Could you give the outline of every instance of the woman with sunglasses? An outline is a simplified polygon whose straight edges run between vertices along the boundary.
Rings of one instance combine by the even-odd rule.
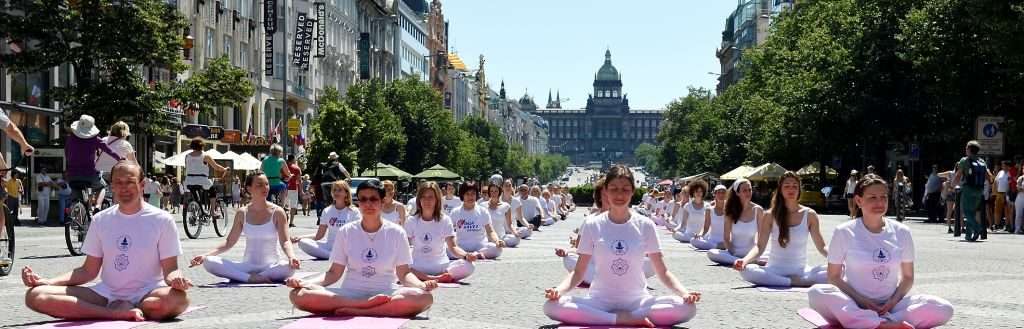
[[[358,185],[356,193],[362,220],[345,225],[340,229],[331,254],[331,265],[323,279],[316,282],[306,282],[297,278],[287,279],[287,285],[293,289],[290,294],[290,300],[297,308],[311,313],[351,316],[412,317],[429,308],[433,301],[430,291],[437,287],[437,282],[432,280],[422,281],[412,273],[409,266],[412,262],[409,241],[401,226],[381,219],[382,200],[385,194],[379,182],[370,179]],[[339,280],[343,279],[339,288],[326,288]],[[347,269],[354,272],[349,275],[344,275]]]
[[[788,170],[780,179],[778,188],[773,195],[770,210],[758,221],[757,243],[744,258],[736,261],[733,266],[741,275],[743,279],[756,285],[783,287],[809,287],[813,285],[827,282],[825,265],[813,267],[807,266],[807,242],[812,239],[820,254],[827,257],[826,245],[821,234],[818,216],[814,210],[799,204],[801,186],[800,177]],[[767,249],[768,255],[767,263],[764,267],[755,263]]]
[[[420,185],[416,195],[416,211],[406,222],[404,227],[412,246],[412,272],[421,280],[436,280],[443,283],[455,282],[464,279],[473,273],[475,269],[472,262],[476,260],[476,256],[466,252],[455,243],[455,234],[450,217],[442,213],[439,202],[442,193],[436,182],[427,182]],[[451,261],[445,253],[446,249],[461,259]]]
[[[700,293],[687,291],[665,266],[656,229],[653,221],[630,210],[629,205],[633,194],[635,181],[629,169],[621,165],[615,165],[608,171],[602,198],[609,210],[586,220],[580,230],[580,238],[578,251],[580,258],[575,269],[556,287],[546,289],[545,295],[548,300],[544,307],[544,313],[552,319],[569,325],[670,326],[688,321],[697,313],[694,303],[700,300]],[[660,280],[674,295],[657,297],[650,295],[642,269],[645,255],[650,258]],[[592,258],[595,265],[595,276],[587,295],[581,296],[566,296],[570,291],[581,283],[587,266]]]

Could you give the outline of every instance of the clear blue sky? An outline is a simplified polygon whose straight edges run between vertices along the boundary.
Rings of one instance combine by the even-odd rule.
[[[726,17],[735,9],[736,0],[697,1],[693,0],[646,0],[642,1],[596,0],[443,0],[444,17],[449,23],[449,48],[457,52],[470,69],[476,69],[480,53],[485,55],[487,79],[493,89],[498,90],[502,78],[511,97],[521,98],[526,88],[540,106],[545,106],[549,89],[562,91],[563,108],[584,108],[596,72],[603,63],[605,48],[611,49],[613,64],[622,75],[624,93],[628,94],[632,109],[661,109],[672,100],[685,95],[687,86],[714,88],[717,77],[707,72],[719,72],[720,67],[714,53],[721,41],[721,33]]]

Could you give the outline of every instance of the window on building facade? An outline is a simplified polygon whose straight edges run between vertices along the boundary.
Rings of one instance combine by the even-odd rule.
[[[214,41],[215,34],[214,30],[210,28],[206,28],[206,40],[205,44],[206,56],[207,61],[212,59],[216,57],[216,52],[214,47],[215,39]]]
[[[284,64],[285,60],[284,58],[284,54],[280,52],[274,52],[274,79],[284,79]]]
[[[248,63],[249,49],[248,44],[244,43],[240,43],[239,51],[238,56],[238,66],[244,69],[248,69]]]
[[[49,100],[47,96],[51,83],[49,76],[49,71],[29,73],[18,73],[12,74],[12,101],[18,103],[23,103],[34,106],[50,107]]]
[[[232,48],[233,38],[230,36],[224,36],[223,43],[224,47],[223,50],[223,55],[228,57],[229,62],[233,64],[237,63],[233,53]]]

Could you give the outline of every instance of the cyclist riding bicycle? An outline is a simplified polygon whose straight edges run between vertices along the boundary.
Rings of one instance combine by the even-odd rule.
[[[97,169],[97,151],[102,151],[118,161],[126,159],[115,152],[98,137],[99,131],[95,126],[95,119],[88,115],[82,115],[79,120],[71,124],[71,134],[66,137],[65,156],[67,163],[67,171],[69,178],[69,184],[73,191],[73,197],[83,197],[82,190],[90,187],[93,191],[93,195],[98,195],[100,191],[106,187],[105,181],[101,178],[100,173]]]
[[[208,155],[204,154],[204,144],[202,139],[197,137],[192,139],[190,146],[191,152],[185,155],[185,175],[184,184],[194,196],[198,196],[208,200],[213,218],[219,218],[220,214],[217,208],[216,193],[211,193],[211,189],[213,182],[209,177],[209,172],[211,168],[217,173],[221,173],[220,178],[223,179],[227,174],[227,169],[215,162],[213,158]]]
[[[335,152],[331,152],[328,157],[328,162],[322,163],[321,166],[320,184],[322,200],[326,206],[333,203],[331,195],[331,187],[336,180],[343,179],[350,179],[351,175],[347,170],[344,165],[339,162],[339,155]]]
[[[13,140],[19,144],[25,155],[33,155],[34,149],[26,140],[23,134],[15,124],[11,123],[9,118],[4,111],[0,111],[0,126],[5,133]],[[2,154],[0,154],[0,169],[4,169],[0,174],[0,178],[4,180],[8,179],[11,171]],[[7,225],[6,218],[1,210],[0,213],[0,236],[3,236],[7,234],[6,229]],[[10,264],[12,260],[8,258],[9,259],[0,259],[0,263],[5,264]],[[15,217],[12,221],[18,221]],[[6,194],[1,197],[6,198]]]
[[[291,174],[286,165],[285,160],[281,158],[283,151],[282,146],[275,144],[270,147],[270,155],[263,159],[261,166],[261,170],[268,178],[270,186],[270,190],[266,200],[271,201],[273,196],[278,196],[281,201],[286,200],[284,193],[287,191],[287,184],[284,182],[289,179]]]

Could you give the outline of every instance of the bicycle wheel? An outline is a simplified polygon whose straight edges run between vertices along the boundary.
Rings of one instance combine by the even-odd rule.
[[[188,203],[187,210],[183,215],[183,225],[187,236],[191,239],[197,239],[201,232],[203,224],[201,218],[203,215],[201,206],[197,201],[193,200]]]
[[[88,209],[83,202],[75,202],[71,208],[68,221],[65,225],[65,238],[68,250],[74,256],[78,256],[82,255],[81,247],[84,243],[90,221]]]
[[[5,276],[9,274],[14,266],[15,252],[15,235],[13,223],[7,221],[5,224],[4,234],[0,235],[0,276]]]
[[[216,233],[219,237],[223,237],[230,232],[230,226],[233,222],[233,218],[229,218],[228,214],[226,210],[227,206],[223,200],[218,201],[218,206],[219,210],[217,211],[220,215],[219,219],[214,220],[214,228]]]

